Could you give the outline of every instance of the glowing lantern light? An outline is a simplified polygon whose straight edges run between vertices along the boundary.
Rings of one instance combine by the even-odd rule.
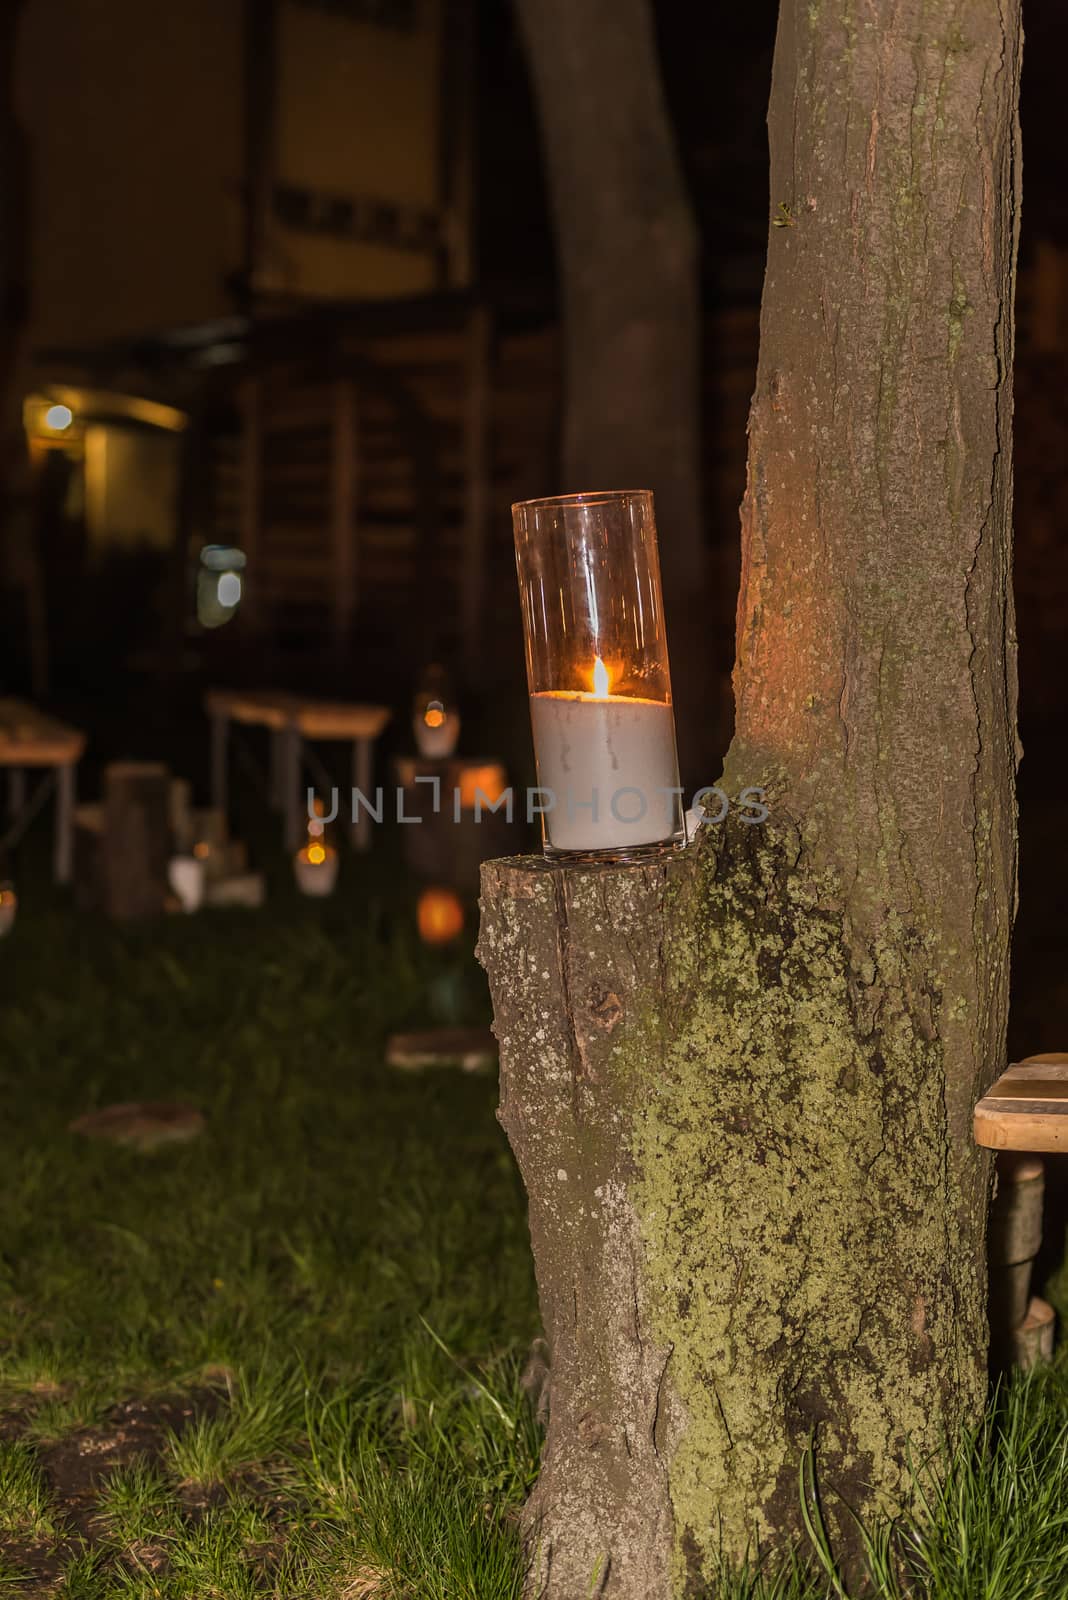
[[[474,810],[476,806],[495,807],[507,790],[507,777],[504,767],[498,763],[490,762],[481,764],[459,764],[456,774],[456,787],[459,793],[459,803],[462,810]]]
[[[47,409],[44,415],[44,424],[52,432],[63,432],[71,426],[73,421],[73,414],[70,408],[63,404],[54,404]]]
[[[413,732],[419,756],[430,759],[442,759],[450,757],[456,749],[460,732],[460,717],[450,697],[447,675],[440,665],[432,665],[427,671],[414,699],[413,710]]]
[[[419,934],[424,943],[438,945],[450,943],[464,930],[464,910],[459,896],[451,889],[440,887],[429,887],[420,895],[417,907],[417,922]]]
[[[315,799],[313,815],[309,817],[307,827],[308,841],[297,853],[294,859],[294,873],[298,888],[303,894],[314,897],[330,896],[336,886],[339,864],[337,852],[326,840],[326,828],[322,819],[323,807],[321,800]]]

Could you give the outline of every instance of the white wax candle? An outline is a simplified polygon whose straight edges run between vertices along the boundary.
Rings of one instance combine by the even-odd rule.
[[[583,693],[544,692],[531,695],[531,716],[539,785],[553,794],[556,804],[546,817],[548,841],[554,849],[579,851],[630,848],[668,840],[677,835],[678,797],[670,792],[679,785],[672,706],[653,700]]]

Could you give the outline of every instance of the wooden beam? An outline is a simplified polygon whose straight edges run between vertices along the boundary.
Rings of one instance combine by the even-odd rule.
[[[269,232],[276,157],[277,47],[277,0],[244,0],[244,197],[242,286],[245,308],[251,308],[262,273],[265,238]]]
[[[342,377],[335,380],[332,438],[331,489],[331,532],[333,579],[332,608],[333,645],[336,659],[345,659],[351,648],[351,631],[356,598],[357,534],[356,529],[358,466],[357,460],[358,426],[355,385],[350,378]]]
[[[246,580],[243,604],[246,622],[253,627],[262,625],[263,618],[260,597],[263,575],[257,564],[261,544],[262,502],[262,379],[250,375],[242,381],[239,395],[242,423],[240,459],[240,493],[239,532],[240,546],[246,557]]]
[[[489,308],[481,304],[472,311],[468,334],[468,376],[465,427],[464,515],[460,583],[461,649],[465,677],[470,683],[478,678],[483,650],[482,630],[485,589],[485,573],[490,496],[491,449],[490,444],[492,322]]]

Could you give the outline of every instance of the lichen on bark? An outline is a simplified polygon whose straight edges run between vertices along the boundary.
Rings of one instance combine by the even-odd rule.
[[[900,1506],[907,1485],[906,1443],[923,1457],[980,1404],[985,1377],[977,1334],[982,1318],[978,1261],[954,1255],[951,1220],[960,1198],[947,1191],[947,1144],[937,967],[924,932],[905,928],[861,956],[845,939],[841,893],[829,871],[811,872],[796,832],[774,818],[765,829],[734,822],[710,834],[678,885],[665,921],[667,996],[659,998],[663,1047],[654,1081],[646,1081],[632,1132],[635,1184],[655,1338],[673,1349],[668,1378],[687,1419],[669,1468],[678,1567],[694,1579],[719,1550],[775,1541],[799,1522],[798,1468],[803,1451],[814,1442],[828,1503],[866,1513]],[[882,1000],[876,1026],[874,992],[895,993],[904,947],[914,975],[925,974],[915,1011]]]

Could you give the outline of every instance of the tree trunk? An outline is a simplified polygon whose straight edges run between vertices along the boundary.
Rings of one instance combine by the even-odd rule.
[[[527,1510],[532,1595],[648,1600],[701,1592],[720,1556],[794,1540],[800,1527],[799,1464],[810,1440],[832,1528],[850,1559],[852,1519],[899,1507],[908,1492],[908,1446],[920,1461],[979,1412],[985,1393],[985,1234],[990,1168],[969,1137],[972,1104],[1003,1063],[1010,933],[1015,901],[1015,645],[1010,580],[1012,298],[1018,210],[1019,0],[908,0],[834,9],[783,0],[770,111],[772,220],[746,490],[735,690],[738,718],[724,788],[765,787],[768,821],[751,826],[735,804],[724,822],[666,866],[586,868],[513,861],[484,868],[481,954],[490,975],[502,1061],[502,1115],[526,1181],[542,1312],[551,1351],[549,1427],[541,1477]]]
[[[659,74],[651,6],[644,0],[516,0],[542,124],[562,291],[565,383],[562,492],[648,487],[655,492],[667,613],[672,618],[676,662],[688,663],[701,636],[702,608],[693,604],[705,578],[705,550],[700,508],[700,322],[697,227],[678,159]],[[678,671],[674,683],[682,767],[702,782],[710,771],[699,685],[691,689],[691,674]]]

